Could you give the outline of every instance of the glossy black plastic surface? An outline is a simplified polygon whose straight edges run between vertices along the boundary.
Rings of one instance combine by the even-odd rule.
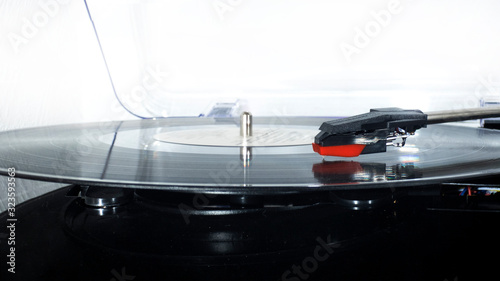
[[[461,196],[455,187],[437,185],[396,191],[389,189],[328,192],[318,197],[313,193],[303,193],[301,197],[279,198],[250,198],[246,201],[229,196],[222,198],[204,194],[204,200],[189,194],[151,190],[140,190],[131,203],[113,208],[97,208],[85,206],[83,200],[65,197],[67,187],[32,200],[16,207],[16,274],[8,273],[5,268],[5,254],[1,258],[0,280],[295,280],[483,280],[497,277],[495,253],[500,249],[494,238],[500,234],[497,224],[500,214],[500,201],[497,195],[487,196]],[[7,248],[6,212],[0,215],[0,244],[4,254]]]

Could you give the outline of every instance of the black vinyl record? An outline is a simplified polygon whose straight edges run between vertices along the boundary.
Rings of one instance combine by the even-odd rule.
[[[278,194],[320,190],[359,189],[422,185],[446,181],[500,174],[500,132],[491,130],[449,125],[433,125],[418,131],[416,135],[409,137],[404,147],[388,147],[387,152],[363,155],[355,158],[323,157],[313,152],[311,144],[320,124],[330,118],[283,117],[279,118],[254,117],[254,143],[231,143],[231,136],[239,132],[238,120],[231,118],[177,118],[54,126],[4,132],[0,134],[0,173],[7,174],[8,167],[15,167],[17,176],[32,179],[85,185],[155,189],[189,192],[205,192],[235,194]]]

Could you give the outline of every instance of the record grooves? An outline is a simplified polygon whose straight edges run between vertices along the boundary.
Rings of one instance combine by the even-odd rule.
[[[19,177],[81,185],[153,189],[195,193],[203,192],[225,194],[276,194],[331,190],[379,188],[433,184],[445,181],[488,176],[500,173],[500,131],[443,125],[434,125],[420,131],[409,139],[407,145],[402,148],[389,147],[387,153],[365,155],[355,158],[322,157],[314,153],[310,145],[296,145],[245,147],[187,145],[158,141],[153,137],[161,133],[188,130],[195,131],[199,128],[233,128],[239,130],[237,119],[190,118],[174,118],[162,120],[126,121],[119,123],[72,125],[12,131],[0,134],[0,141],[5,144],[0,150],[0,173],[6,174],[8,167],[16,167]],[[293,118],[281,119],[282,124],[271,124],[273,118],[254,118],[255,130],[267,128],[293,130],[313,130],[326,118]]]

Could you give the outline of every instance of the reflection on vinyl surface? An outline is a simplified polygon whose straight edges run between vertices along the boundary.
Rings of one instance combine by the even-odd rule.
[[[310,145],[295,145],[272,147],[247,147],[243,156],[240,147],[186,145],[157,141],[153,136],[170,131],[194,129],[198,126],[209,128],[223,127],[238,130],[237,119],[187,118],[173,118],[169,119],[117,122],[113,123],[60,126],[12,131],[0,134],[0,141],[5,145],[0,148],[0,172],[4,173],[8,167],[16,167],[19,177],[89,185],[159,189],[192,192],[204,191],[239,194],[292,192],[318,189],[331,190],[361,188],[386,187],[394,183],[417,185],[433,183],[449,178],[463,178],[490,175],[500,172],[500,132],[455,126],[435,125],[418,131],[416,135],[409,138],[406,146],[402,148],[389,147],[386,153],[370,154],[351,159],[331,157],[323,158],[313,152]],[[256,129],[262,128],[308,130],[315,130],[326,118],[281,118],[278,122],[272,118],[255,118],[253,123]],[[317,164],[334,162],[337,167],[331,172],[324,168],[319,176]],[[377,170],[385,166],[386,172],[373,176],[369,170]],[[353,165],[357,167],[351,176],[346,176]],[[418,173],[408,172],[409,167]],[[337,174],[336,169],[346,170]],[[367,169],[365,174],[360,169]]]

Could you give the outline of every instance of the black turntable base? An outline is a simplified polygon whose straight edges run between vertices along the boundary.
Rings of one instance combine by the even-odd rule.
[[[128,203],[116,207],[100,208],[86,205],[82,198],[70,198],[65,195],[73,187],[63,188],[20,205],[17,210],[18,222],[16,229],[16,275],[2,270],[2,280],[275,280],[477,280],[481,277],[492,277],[497,275],[495,254],[500,248],[495,238],[500,232],[496,224],[500,215],[500,200],[497,195],[480,195],[474,185],[468,185],[476,195],[460,195],[463,185],[435,185],[422,188],[394,192],[389,189],[374,190],[340,191],[321,194],[327,198],[311,204],[303,204],[296,198],[288,198],[289,202],[265,206],[256,204],[258,198],[251,198],[252,204],[235,204],[238,200],[229,196],[220,199],[213,205],[204,205],[202,209],[185,210],[162,197],[184,199],[178,194],[172,194],[168,191],[136,191]],[[2,253],[7,252],[5,232],[2,237]],[[3,224],[7,218],[5,212],[0,218]]]
[[[411,137],[404,148],[388,148],[386,153],[361,155],[357,158],[321,157],[313,152],[308,137],[325,118],[289,118],[276,125],[266,118],[255,118],[254,129],[266,137],[256,137],[252,145],[231,142],[230,134],[239,127],[233,119],[189,118],[121,122],[48,127],[0,133],[0,173],[7,176],[10,168],[16,168],[16,177],[66,183],[66,187],[15,206],[15,264],[9,264],[11,219],[6,211],[0,215],[1,280],[335,280],[477,280],[497,277],[495,255],[500,249],[495,239],[500,233],[496,223],[500,218],[500,131],[450,126],[431,126]],[[7,270],[15,265],[15,275]]]

